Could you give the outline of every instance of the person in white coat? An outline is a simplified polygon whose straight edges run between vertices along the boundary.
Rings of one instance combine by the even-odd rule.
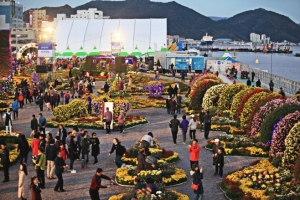
[[[190,136],[190,138],[191,140],[196,139],[195,133],[196,135],[197,121],[195,115],[193,115],[192,113],[191,118],[189,122]]]
[[[8,134],[8,128],[11,134],[12,132],[12,121],[11,116],[10,109],[8,108],[6,113],[3,115],[3,119],[5,120],[6,134]]]
[[[23,199],[21,200],[26,200],[28,196],[29,185],[27,184],[29,183],[28,176],[27,168],[26,164],[22,163],[20,166],[19,174],[18,189],[18,198]]]

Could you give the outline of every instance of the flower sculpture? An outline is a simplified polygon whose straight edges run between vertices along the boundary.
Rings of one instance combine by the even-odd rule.
[[[163,89],[163,82],[157,81],[150,81],[146,87],[145,88],[146,91],[149,91],[149,96],[152,97],[160,97],[162,95]]]
[[[91,105],[93,112],[97,115],[102,115],[102,103],[100,103],[97,101],[93,101]]]
[[[221,85],[217,85],[213,86],[207,90],[204,96],[202,106],[205,110],[209,110],[209,109],[213,104],[213,99],[227,87],[229,86],[226,84],[219,84]]]
[[[282,160],[283,166],[293,166],[299,153],[300,147],[299,143],[300,139],[300,134],[299,136],[300,128],[300,122],[297,122],[290,131],[285,140],[285,145],[286,149],[285,149],[283,158]]]

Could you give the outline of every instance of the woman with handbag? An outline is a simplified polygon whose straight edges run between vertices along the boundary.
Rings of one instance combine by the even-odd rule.
[[[202,183],[203,175],[203,170],[201,166],[200,168],[197,164],[193,164],[192,166],[192,170],[196,172],[192,175],[193,181],[191,187],[196,195],[194,199],[195,200],[201,200],[203,199],[203,195],[204,191]]]

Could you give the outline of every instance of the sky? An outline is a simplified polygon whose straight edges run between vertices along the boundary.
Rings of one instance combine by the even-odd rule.
[[[236,14],[240,13],[244,11],[251,10],[259,8],[263,8],[267,10],[273,11],[283,15],[287,16],[295,22],[300,24],[300,0],[175,0],[176,2],[185,6],[193,9],[203,15],[208,16],[227,17],[231,17]],[[92,0],[16,0],[16,2],[20,2],[25,6],[25,10],[32,8],[39,8],[45,6],[50,6],[55,7],[62,6],[68,3],[71,7],[75,7],[86,3]],[[170,0],[152,0],[150,1],[163,2],[170,2]]]

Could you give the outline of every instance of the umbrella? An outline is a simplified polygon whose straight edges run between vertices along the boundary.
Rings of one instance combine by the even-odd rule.
[[[124,47],[123,45],[120,53],[120,56],[128,56],[128,52],[125,51]]]
[[[79,57],[86,57],[87,55],[88,54],[84,51],[82,46],[81,46],[79,51],[77,53],[76,51],[76,56]]]
[[[70,49],[69,46],[68,46],[65,52],[62,53],[62,56],[65,57],[72,57],[73,53]]]
[[[97,49],[95,45],[93,49],[89,54],[91,56],[96,56],[100,55],[100,53]]]
[[[149,56],[150,55],[154,55],[154,51],[152,49],[150,45],[147,52]]]
[[[136,56],[141,56],[142,54],[138,49],[137,45],[134,50],[131,54],[131,55]]]

